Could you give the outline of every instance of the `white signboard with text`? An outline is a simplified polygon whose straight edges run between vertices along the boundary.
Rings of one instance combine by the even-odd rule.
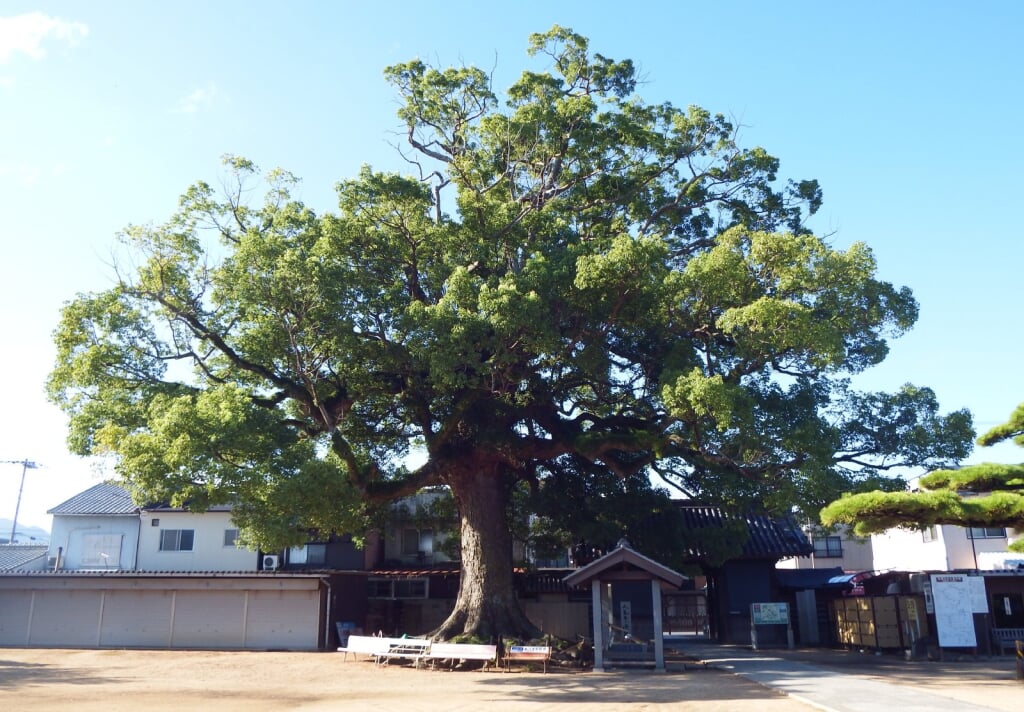
[[[978,577],[970,577],[964,574],[932,574],[931,585],[939,643],[940,647],[974,647],[977,643],[975,634],[973,617],[975,597],[974,586],[969,579]]]

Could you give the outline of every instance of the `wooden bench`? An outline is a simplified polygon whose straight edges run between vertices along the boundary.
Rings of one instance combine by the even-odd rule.
[[[1016,648],[1016,640],[1024,641],[1024,628],[992,628],[991,631],[993,642],[1001,655],[1007,648],[1014,652]]]
[[[508,648],[504,657],[506,673],[512,662],[543,662],[543,672],[546,673],[546,666],[551,654],[551,647],[547,646],[512,646]]]
[[[479,660],[485,663],[484,670],[491,664],[497,667],[497,646],[485,644],[454,643],[434,642],[430,647],[429,652],[425,655],[425,659],[430,659],[435,666],[438,659],[466,660]]]

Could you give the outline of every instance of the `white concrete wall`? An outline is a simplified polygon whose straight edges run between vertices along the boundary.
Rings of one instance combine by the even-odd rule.
[[[872,535],[871,539],[874,556],[874,569],[880,571],[896,570],[901,571],[945,571],[951,569],[946,554],[945,527],[936,527],[936,539],[925,543],[922,531],[903,529],[891,529],[881,534]]]
[[[210,511],[201,513],[158,511],[144,511],[141,515],[139,539],[138,571],[258,571],[257,551],[224,545],[225,530],[238,528],[232,523],[230,512],[218,512]],[[193,549],[189,551],[160,551],[161,531],[170,529],[194,531]]]
[[[117,570],[131,570],[135,568],[137,546],[139,534],[139,518],[135,514],[122,516],[104,515],[92,516],[54,515],[51,527],[51,538],[47,558],[54,559],[60,555],[62,569],[71,570],[85,569],[96,570],[110,569]],[[90,549],[89,544],[102,541],[96,537],[114,537],[113,541],[120,537],[119,551],[100,551],[94,546]],[[103,552],[109,557],[96,557]]]

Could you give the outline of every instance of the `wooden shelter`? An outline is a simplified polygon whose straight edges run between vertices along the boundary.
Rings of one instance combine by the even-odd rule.
[[[650,664],[652,645],[654,670],[665,672],[665,664],[661,594],[663,585],[678,589],[686,577],[635,551],[626,540],[621,539],[616,549],[568,575],[564,580],[567,585],[578,587],[590,584],[592,597],[595,670],[603,671],[608,667],[626,664]],[[648,632],[652,635],[635,635],[631,612],[633,602],[623,591],[636,591],[636,584],[650,582],[650,610],[652,618]],[[619,609],[615,608],[616,586],[619,590]],[[621,639],[616,642],[616,632]]]

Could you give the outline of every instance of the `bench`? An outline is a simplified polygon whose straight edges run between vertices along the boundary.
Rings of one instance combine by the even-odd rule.
[[[347,655],[351,652],[354,656],[357,654],[362,654],[376,658],[387,652],[389,639],[375,636],[353,635],[349,635],[346,645],[337,649],[345,654],[342,660],[347,660]]]
[[[485,644],[451,643],[435,642],[430,647],[428,652],[424,657],[431,660],[435,666],[438,659],[467,660],[480,660],[485,662],[484,669],[493,664],[497,667],[497,646]]]
[[[991,632],[994,645],[1001,655],[1007,648],[1014,652],[1016,648],[1016,640],[1024,641],[1024,628],[992,628]]]
[[[407,659],[416,663],[427,655],[431,646],[431,641],[426,638],[382,638],[386,643],[386,648],[377,657],[378,663],[387,664],[392,658]]]
[[[512,662],[543,662],[543,672],[546,673],[547,663],[551,654],[551,647],[547,646],[510,646],[506,652],[504,659],[506,673]]]
[[[361,653],[374,658],[376,662],[385,664],[392,658],[410,659],[416,661],[424,656],[429,650],[431,643],[429,639],[423,638],[392,638],[372,636],[350,635],[346,646],[337,648],[339,652],[345,653],[343,660],[347,660],[347,653],[357,654]]]

